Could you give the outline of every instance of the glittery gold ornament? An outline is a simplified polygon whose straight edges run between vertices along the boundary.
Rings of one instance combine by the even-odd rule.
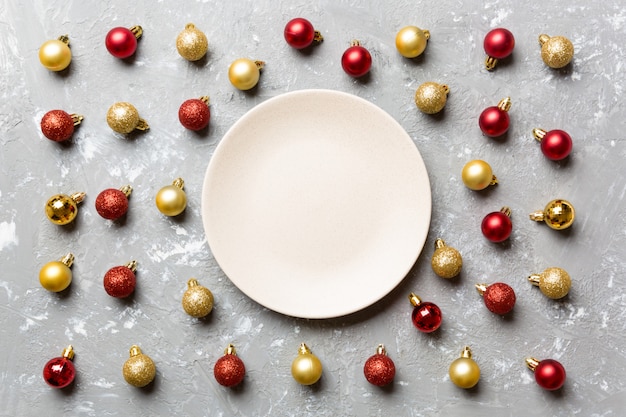
[[[188,287],[183,296],[182,301],[182,305],[186,313],[195,318],[199,318],[207,316],[213,310],[214,299],[213,295],[209,289],[200,285],[196,279],[192,278],[188,280],[187,286]]]
[[[241,58],[232,62],[229,68],[228,74],[230,82],[239,90],[249,90],[256,86],[260,78],[260,71],[264,66],[264,61],[255,61],[245,58]]]
[[[486,162],[482,160],[472,160],[465,164],[462,170],[462,180],[465,185],[472,190],[482,190],[491,185],[495,185],[499,182],[494,174],[493,174],[491,166]]]
[[[190,23],[186,25],[184,30],[179,33],[176,40],[176,47],[180,55],[185,59],[191,61],[196,61],[204,57],[208,49],[208,41],[206,36],[203,32],[196,28],[194,24]]]
[[[72,272],[70,268],[74,260],[74,254],[69,253],[58,261],[47,262],[42,268],[39,273],[39,277],[40,283],[47,291],[58,292],[65,290],[70,284],[72,280]]]
[[[177,216],[185,210],[187,203],[187,199],[186,194],[183,190],[184,182],[182,178],[177,178],[173,183],[160,189],[156,196],[155,202],[158,209],[161,213],[167,216]]]
[[[427,42],[430,37],[430,32],[427,30],[423,30],[415,26],[406,26],[397,33],[395,40],[396,48],[401,55],[408,58],[414,58],[422,54],[427,46]]]
[[[311,351],[305,343],[302,343],[299,348],[297,356],[292,363],[291,368],[291,372],[294,379],[299,383],[303,385],[311,385],[316,383],[320,378],[322,374],[322,366],[321,362]]]
[[[568,39],[562,36],[557,36],[551,37],[545,34],[539,35],[539,42],[541,46],[541,57],[545,64],[552,68],[557,69],[564,67],[570,63],[574,54],[574,48],[572,42]]]
[[[78,204],[83,201],[86,195],[84,192],[79,192],[71,195],[58,194],[53,196],[46,202],[45,209],[46,215],[51,222],[58,225],[66,225],[74,220],[78,212]]]
[[[142,353],[141,349],[136,344],[130,347],[130,358],[123,364],[123,375],[126,382],[136,387],[144,387],[154,380],[156,373],[156,368],[154,363],[150,357]]]
[[[434,114],[440,112],[445,106],[447,100],[447,96],[449,92],[449,88],[447,85],[443,85],[433,82],[425,82],[418,87],[415,94],[415,102],[417,107],[423,112],[429,114]]]
[[[72,58],[72,54],[69,45],[69,39],[68,35],[64,35],[57,38],[59,39],[46,41],[39,49],[39,59],[43,66],[52,71],[61,71],[68,67]]]
[[[529,216],[532,221],[543,222],[551,228],[557,230],[562,230],[571,226],[575,219],[575,210],[572,204],[566,200],[560,199],[556,199],[549,202],[542,211],[536,211],[530,214]]]
[[[460,253],[456,249],[446,245],[443,239],[438,238],[435,242],[435,251],[431,259],[431,265],[434,272],[440,277],[448,279],[455,277],[461,272],[463,261]]]
[[[543,294],[552,299],[559,299],[565,297],[568,293],[571,287],[571,279],[568,273],[564,269],[556,267],[551,267],[546,269],[540,274],[532,274],[528,279],[533,285],[538,286]]]
[[[139,114],[137,110],[131,103],[125,102],[116,102],[108,109],[107,116],[107,122],[111,129],[119,133],[126,134],[131,132],[136,129],[139,130],[145,130],[149,129],[149,126],[145,120],[139,117]]]
[[[479,381],[481,373],[478,365],[472,358],[472,353],[470,348],[466,346],[463,350],[460,357],[451,363],[449,370],[449,375],[452,382],[460,388],[468,389],[474,387]]]

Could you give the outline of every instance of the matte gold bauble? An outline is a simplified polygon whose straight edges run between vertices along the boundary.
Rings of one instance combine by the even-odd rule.
[[[260,77],[260,71],[264,66],[264,62],[260,61],[255,61],[245,58],[240,58],[231,63],[228,73],[229,79],[233,86],[240,90],[249,90],[256,86]]]
[[[311,351],[305,343],[302,343],[299,348],[298,356],[292,361],[291,371],[293,378],[299,383],[303,385],[311,385],[316,383],[320,378],[322,374],[322,365],[320,360],[316,356],[311,353]]]
[[[468,389],[474,387],[479,381],[481,372],[479,367],[476,362],[472,358],[472,354],[469,347],[465,347],[462,352],[460,357],[452,362],[449,368],[449,375],[452,382],[460,388]]]
[[[401,55],[408,58],[414,58],[422,54],[427,46],[427,42],[430,37],[430,32],[427,30],[423,30],[415,26],[406,26],[397,33],[395,40],[396,48]]]
[[[176,216],[180,214],[185,210],[187,203],[187,199],[186,194],[183,189],[184,185],[184,182],[182,178],[177,178],[173,183],[160,189],[155,198],[156,206],[161,213],[167,216]]]
[[[69,45],[69,39],[67,35],[64,35],[55,40],[46,41],[39,49],[39,59],[43,66],[52,71],[61,71],[68,67],[72,58],[72,54]]]
[[[482,160],[472,160],[465,164],[462,171],[462,180],[465,185],[472,190],[482,190],[491,185],[494,185],[498,183],[497,177],[493,174],[491,166],[486,162]]]
[[[74,254],[69,253],[58,261],[53,261],[45,264],[41,269],[39,273],[39,277],[40,283],[47,291],[58,292],[65,290],[70,284],[72,280],[72,272],[70,268],[74,260]]]

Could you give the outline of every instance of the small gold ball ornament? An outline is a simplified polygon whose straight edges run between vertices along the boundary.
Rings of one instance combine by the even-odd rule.
[[[430,37],[430,32],[427,30],[423,30],[415,26],[406,26],[397,33],[395,40],[396,48],[401,55],[408,58],[414,58],[422,54],[427,46],[427,42]]]
[[[39,59],[43,66],[52,71],[58,72],[67,68],[71,62],[72,54],[69,45],[69,38],[67,35],[63,35],[58,38],[59,39],[46,41],[39,49]]]
[[[463,350],[460,357],[452,362],[449,368],[449,375],[452,382],[460,388],[468,389],[474,387],[479,381],[481,372],[479,366],[472,358],[472,353],[470,348],[466,346]]]
[[[48,199],[45,206],[46,217],[53,223],[59,225],[65,225],[71,222],[76,218],[78,211],[78,204],[83,201],[86,195],[84,192],[79,192],[71,195],[57,194]]]
[[[543,222],[551,228],[557,230],[562,230],[570,227],[573,223],[575,219],[575,210],[573,206],[569,201],[562,199],[556,199],[549,202],[542,211],[537,211],[530,213],[529,218],[534,221]]]
[[[183,296],[182,301],[182,305],[186,313],[193,317],[198,318],[205,317],[212,311],[214,303],[214,299],[213,295],[209,289],[199,284],[197,280],[193,278],[188,280],[187,286],[188,287]]]
[[[302,343],[299,348],[298,355],[293,361],[291,367],[291,372],[294,379],[299,383],[303,385],[311,385],[316,383],[320,378],[322,374],[322,366],[321,362],[317,356],[313,355],[308,347],[305,343]]]
[[[564,297],[568,294],[571,287],[571,279],[569,274],[564,269],[557,267],[551,267],[546,269],[540,274],[532,274],[528,279],[533,285],[538,286],[543,294],[552,299],[559,299]]]
[[[228,74],[231,84],[240,90],[249,90],[256,86],[260,77],[260,71],[264,66],[264,61],[255,61],[245,58],[241,58],[232,62],[229,68]]]
[[[498,181],[492,170],[491,166],[486,162],[482,160],[472,160],[465,164],[462,170],[462,180],[465,185],[472,190],[482,190],[491,185],[496,185]]]
[[[541,57],[545,64],[552,68],[557,69],[563,68],[570,63],[573,58],[574,52],[574,48],[572,42],[564,36],[557,36],[551,37],[545,34],[539,35],[539,42],[541,46]]]
[[[427,114],[435,114],[441,111],[445,107],[449,90],[449,86],[440,84],[433,82],[425,82],[418,87],[415,94],[415,103],[419,110]]]
[[[446,245],[443,239],[439,238],[435,241],[435,251],[431,259],[431,266],[436,275],[442,278],[449,279],[458,275],[461,271],[463,261],[460,253],[456,249]]]
[[[182,178],[177,178],[173,183],[160,189],[157,194],[155,200],[158,210],[163,214],[170,217],[179,215],[185,210],[187,203],[187,199],[186,194],[183,189],[184,187],[184,182]]]
[[[190,23],[186,25],[184,30],[179,33],[176,40],[176,47],[180,55],[185,59],[191,61],[198,61],[206,55],[208,48],[208,41],[206,36],[203,32],[196,28],[194,24]]]
[[[130,349],[130,358],[123,364],[123,376],[127,383],[136,387],[144,387],[153,381],[156,375],[156,366],[150,357],[142,353],[141,349],[137,345],[133,345]]]
[[[58,261],[53,261],[45,264],[41,269],[39,273],[39,280],[42,287],[51,292],[60,292],[66,289],[70,284],[72,280],[72,272],[70,268],[74,260],[74,254],[69,253]]]
[[[107,122],[111,129],[118,133],[127,134],[136,129],[139,130],[145,130],[149,129],[149,126],[145,120],[139,117],[139,114],[137,110],[131,103],[125,102],[116,102],[108,109],[107,116]]]

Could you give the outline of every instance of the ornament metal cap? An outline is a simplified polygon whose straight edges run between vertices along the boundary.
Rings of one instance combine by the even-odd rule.
[[[533,136],[537,141],[541,142],[545,136],[547,132],[546,130],[539,128],[535,128],[532,132]]]
[[[73,254],[71,253],[69,253],[62,258],[59,261],[68,267],[71,267],[73,263],[75,258]]]
[[[140,25],[136,25],[129,28],[129,29],[136,39],[139,39],[143,34],[143,30],[141,26]]]
[[[204,96],[199,97],[199,100],[203,102],[208,106],[210,101],[210,100],[209,96],[206,95]]]
[[[72,113],[71,115],[70,113],[70,118],[72,119],[74,127],[75,126],[79,126],[84,119],[84,117],[85,116]]]
[[[462,351],[460,355],[461,358],[466,358],[471,359],[472,357],[472,352],[469,346],[465,346]]]
[[[562,199],[555,199],[548,203],[543,210],[536,211],[529,214],[530,219],[537,222],[543,222],[551,228],[557,230],[562,230],[571,226],[575,219],[575,210],[573,206],[569,201]]]
[[[510,110],[512,103],[511,98],[509,97],[507,97],[500,100],[497,106],[500,110],[507,112]]]
[[[507,216],[507,217],[511,217],[512,211],[511,213],[511,209],[507,206],[503,206],[500,211],[501,212]]]
[[[534,372],[536,368],[539,364],[540,362],[538,359],[531,357],[525,359],[525,362],[528,368]]]
[[[128,198],[132,192],[133,189],[131,185],[126,185],[122,187],[121,186],[120,191]]]
[[[408,297],[412,305],[415,307],[419,306],[422,302],[421,298],[414,293],[410,293]]]
[[[479,294],[482,296],[487,289],[487,284],[482,283],[480,284],[475,284],[475,287]]]
[[[66,358],[70,360],[73,360],[75,353],[72,345],[70,344],[64,349],[62,353],[62,357]]]
[[[308,354],[312,353],[312,352],[308,346],[303,342],[299,345],[298,352],[300,354]]]
[[[387,355],[386,349],[385,348],[383,344],[379,344],[377,347],[376,352],[378,354]]]
[[[235,346],[232,344],[228,344],[228,345],[224,351],[224,355],[237,355],[236,352]]]
[[[133,273],[136,272],[137,266],[137,261],[135,260],[133,260],[124,265],[124,266],[131,270]]]

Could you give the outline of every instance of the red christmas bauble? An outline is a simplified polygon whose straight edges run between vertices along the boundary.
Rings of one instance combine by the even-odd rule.
[[[515,40],[513,35],[509,30],[502,28],[496,28],[487,33],[484,39],[484,49],[486,54],[491,57],[498,59],[503,59],[511,54],[515,45]]]
[[[440,327],[442,320],[442,316],[441,311],[438,306],[430,302],[421,302],[420,304],[414,307],[412,314],[412,321],[415,327],[422,332],[429,333],[435,331]]]
[[[548,159],[556,161],[564,159],[570,154],[573,145],[570,135],[565,131],[556,129],[558,130],[549,130],[541,140],[541,149],[543,153]]]
[[[284,30],[284,36],[287,43],[294,48],[301,49],[308,47],[313,42],[315,35],[315,31],[313,25],[307,20],[303,18],[294,18],[287,23]]]
[[[241,383],[245,375],[245,367],[243,361],[237,356],[233,354],[226,354],[217,360],[214,366],[214,375],[217,382],[221,385],[228,387],[232,387]]]
[[[122,27],[117,27],[110,30],[106,36],[105,43],[107,50],[114,56],[122,59],[130,57],[135,53],[137,46],[137,38],[129,29]]]
[[[182,103],[179,109],[178,116],[180,122],[185,128],[196,131],[203,129],[209,124],[210,118],[210,109],[206,102],[205,102],[200,99],[189,99]]]
[[[376,386],[385,386],[392,382],[395,376],[396,371],[394,362],[385,354],[377,353],[369,358],[364,365],[364,374],[367,381]]]
[[[509,238],[512,231],[512,223],[510,217],[502,212],[493,212],[486,215],[482,221],[481,228],[483,235],[489,240],[496,243],[502,242]]]
[[[95,203],[96,210],[100,216],[106,219],[113,220],[120,218],[128,211],[128,198],[122,191],[115,189],[106,189],[97,196]]]
[[[503,315],[509,313],[514,307],[516,300],[516,296],[512,287],[504,283],[494,283],[487,287],[483,294],[484,302],[488,310],[496,314]]]
[[[538,385],[547,390],[556,390],[562,387],[566,378],[566,372],[562,364],[555,360],[551,359],[546,359],[539,362],[534,371],[535,378]]]
[[[503,110],[496,106],[492,106],[485,109],[481,114],[479,118],[479,125],[482,132],[489,137],[497,137],[503,135],[508,130],[510,122],[510,118],[507,111]]]
[[[347,49],[344,53],[341,60],[342,66],[345,72],[352,77],[360,77],[368,73],[371,67],[372,61],[371,55],[367,49],[359,45],[354,45]]]
[[[46,383],[52,387],[57,388],[63,388],[72,383],[76,375],[75,366],[69,358],[63,357],[56,357],[46,363],[43,369],[43,377]]]
[[[124,298],[133,293],[136,285],[136,277],[134,272],[126,266],[116,266],[107,271],[104,277],[103,282],[105,290],[110,296],[118,298]]]
[[[41,130],[45,137],[56,142],[61,142],[70,139],[74,131],[74,121],[68,113],[62,110],[51,110],[44,115],[41,121]]]

